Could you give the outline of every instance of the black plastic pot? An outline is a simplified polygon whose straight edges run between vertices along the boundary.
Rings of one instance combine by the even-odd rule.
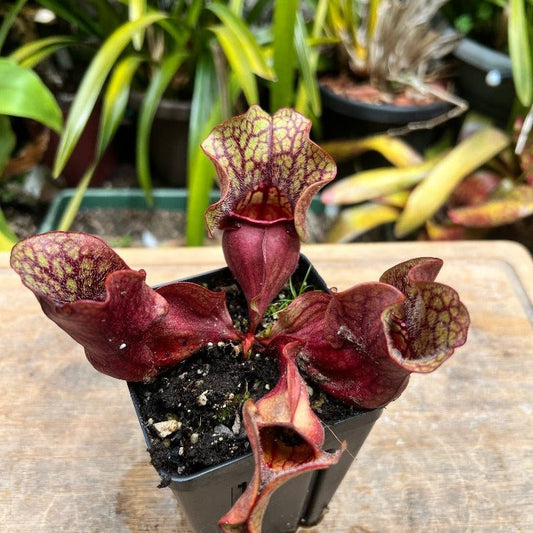
[[[291,480],[277,490],[272,497],[263,521],[263,533],[289,533],[297,530],[299,526],[309,526],[317,524],[321,519],[329,503],[382,410],[360,410],[353,416],[326,427],[324,449],[330,451],[338,450],[341,442],[346,440],[347,448],[337,464],[326,470],[306,473]],[[244,491],[253,474],[254,464],[252,452],[241,457],[188,476],[170,475],[170,486],[191,526],[196,533],[215,533],[219,531],[217,522],[232,506]],[[130,392],[149,451],[152,445],[147,423],[142,414],[141,400],[145,384],[139,383],[128,383]],[[234,278],[227,267],[185,280],[200,283],[215,279],[215,283],[227,283]],[[327,290],[325,283],[313,268],[307,279],[313,286]],[[308,270],[310,262],[302,255],[295,276],[303,278]],[[163,479],[168,479],[168,472],[158,471]]]
[[[512,73],[511,61],[508,55],[489,48],[469,38],[463,38],[454,52],[457,62],[457,88],[460,95],[469,102],[470,108],[494,119],[496,126],[506,127],[511,111],[515,95]]]
[[[451,106],[448,102],[440,101],[426,105],[416,106],[399,106],[384,104],[373,104],[351,99],[336,93],[324,84],[320,88],[323,106],[322,121],[324,137],[328,139],[355,138],[365,137],[372,134],[383,133],[393,129],[400,128],[412,122],[427,121],[434,119],[450,110]],[[444,131],[451,124],[445,123],[430,129],[414,130],[402,137],[417,150],[422,151],[440,138]]]

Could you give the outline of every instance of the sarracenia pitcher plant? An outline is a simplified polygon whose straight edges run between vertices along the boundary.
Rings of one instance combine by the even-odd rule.
[[[359,283],[341,292],[308,291],[295,298],[266,332],[259,325],[269,305],[291,277],[299,261],[300,241],[306,237],[305,213],[314,195],[336,175],[334,160],[309,139],[310,122],[292,109],[282,109],[271,116],[255,105],[245,113],[216,126],[201,146],[217,168],[222,198],[206,211],[208,231],[221,230],[225,260],[247,299],[249,319],[245,330],[233,324],[225,302],[225,291],[212,291],[192,282],[175,282],[153,289],[145,283],[145,272],[133,270],[101,239],[84,233],[54,232],[28,237],[14,246],[10,262],[25,284],[37,297],[45,314],[83,346],[87,357],[96,369],[116,378],[132,381],[148,380],[193,354],[206,344],[228,341],[240,344],[242,358],[253,350],[274,355],[279,362],[280,376],[277,386],[256,402],[248,398],[242,406],[244,424],[255,457],[255,473],[245,492],[218,524],[223,531],[260,532],[263,513],[273,491],[290,478],[310,470],[327,468],[338,461],[342,449],[335,453],[323,452],[324,429],[310,406],[306,384],[300,372],[334,397],[363,408],[383,407],[403,392],[412,372],[428,373],[438,368],[466,339],[470,317],[454,289],[434,281],[443,263],[438,258],[414,258],[391,268],[376,282]]]

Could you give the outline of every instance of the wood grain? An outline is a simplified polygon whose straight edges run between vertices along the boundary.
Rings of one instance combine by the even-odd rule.
[[[433,375],[414,376],[405,394],[387,408],[370,435],[321,524],[308,530],[312,533],[481,532],[533,532],[533,262],[525,249],[510,242],[466,242],[462,243],[402,243],[355,245],[307,246],[304,251],[330,285],[343,289],[357,282],[377,279],[383,270],[407,258],[424,255],[443,257],[446,263],[438,280],[455,286],[471,313],[472,325],[467,345]],[[158,476],[150,465],[125,384],[97,373],[86,361],[81,348],[43,316],[35,299],[8,267],[8,254],[0,254],[0,368],[0,531],[15,533],[41,532],[186,533],[190,531],[169,490],[157,488]],[[121,254],[132,267],[147,269],[150,284],[192,275],[224,264],[219,248],[171,248],[153,251],[124,249]]]

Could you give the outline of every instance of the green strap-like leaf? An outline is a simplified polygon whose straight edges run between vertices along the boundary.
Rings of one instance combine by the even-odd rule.
[[[141,18],[147,11],[147,7],[146,0],[128,0],[128,12],[130,21],[135,21]],[[135,49],[139,51],[142,47],[145,33],[144,28],[142,28],[135,33],[132,38],[132,42]]]
[[[224,33],[226,36],[231,35],[231,44],[235,46],[232,53],[240,56],[240,60],[247,63],[249,69],[260,77],[270,80],[275,79],[275,74],[272,68],[267,64],[262,50],[252,33],[243,21],[233,12],[227,7],[222,4],[214,3],[209,6],[210,10],[217,15],[225,29]],[[226,47],[224,50],[227,53]]]
[[[97,165],[96,160],[87,170],[78,184],[76,188],[76,191],[69,201],[61,218],[56,229],[63,231],[68,231],[73,222],[82,202],[85,193],[89,185]]]
[[[463,178],[498,154],[510,144],[510,138],[497,128],[487,127],[469,136],[452,150],[430,171],[426,177],[412,192],[405,208],[396,224],[395,233],[397,237],[405,236],[416,229],[432,216],[446,201],[455,187]]]
[[[321,100],[316,77],[316,61],[314,60],[313,53],[308,44],[306,28],[302,16],[298,12],[296,20],[295,33],[294,37],[295,41],[295,48],[302,79],[301,81],[302,93],[298,93],[299,97],[304,99],[301,102],[297,97],[295,104],[298,111],[305,112],[308,104],[313,114],[318,117],[321,113]]]
[[[54,97],[35,72],[19,65],[8,59],[0,58],[0,114],[34,119],[57,132],[61,132],[62,122],[62,116],[61,111]]]
[[[103,85],[111,69],[119,56],[130,41],[135,32],[165,18],[164,13],[151,13],[135,21],[126,23],[115,31],[105,42],[99,50],[90,65],[79,87],[71,107],[63,135],[60,140],[53,171],[54,176],[59,176],[70,156],[83,131]]]
[[[308,82],[304,81],[307,76],[303,75],[304,80],[299,80],[298,85],[295,103],[295,108],[303,114],[313,119],[313,125],[315,130],[319,131],[321,125],[317,119],[321,114],[321,100],[318,87],[317,74],[318,61],[320,56],[320,52],[318,47],[324,44],[333,44],[332,38],[324,38],[322,35],[328,11],[328,0],[318,0],[313,14],[314,16],[313,25],[311,31],[311,36],[307,36],[305,24],[302,29],[299,28],[302,18],[299,14],[298,25],[296,29],[295,42],[302,72],[305,68],[301,62],[302,53],[298,50],[300,37],[298,33],[304,34],[305,36],[307,63],[313,79],[314,89],[312,89],[308,86]],[[314,101],[314,92],[315,90],[318,98],[318,107]]]
[[[533,98],[533,78],[532,55],[530,43],[530,38],[528,34],[528,23],[525,11],[525,0],[510,0],[510,6],[508,22],[508,34],[509,52],[512,64],[513,78],[518,99],[519,99],[523,106],[527,107],[531,106]]]
[[[108,83],[104,97],[102,109],[102,116],[97,149],[97,158],[100,158],[113,137],[122,120],[128,101],[132,79],[138,67],[142,60],[139,56],[126,56],[115,68]]]
[[[203,244],[205,229],[204,213],[209,203],[209,193],[213,185],[215,177],[215,172],[211,163],[200,147],[201,142],[209,133],[212,128],[223,119],[220,96],[217,96],[217,84],[215,67],[210,55],[205,55],[200,58],[197,67],[194,85],[189,126],[188,147],[188,190],[187,221],[186,228],[188,246],[199,246]]]
[[[46,58],[56,51],[70,45],[78,44],[79,40],[75,36],[70,36],[58,35],[35,40],[28,43],[16,49],[9,57],[9,58],[18,63],[23,67],[32,68]]]
[[[294,31],[298,6],[298,0],[286,0],[276,2],[274,7],[273,50],[274,69],[276,74],[277,81],[271,84],[270,104],[271,112],[275,112],[277,109],[291,105],[294,99],[294,84],[295,76],[296,54],[294,46]]]
[[[193,159],[193,154],[197,152],[200,148],[201,143],[205,137],[204,130],[212,111],[211,104],[217,100],[218,90],[217,76],[212,55],[206,51],[199,56],[195,74],[189,123],[188,142],[188,174],[190,171],[190,166]]]
[[[149,139],[152,123],[160,101],[163,94],[176,72],[187,55],[183,52],[179,51],[166,57],[151,79],[140,109],[137,127],[136,152],[136,163],[139,183],[145,192],[148,205],[152,204],[152,197],[151,192],[152,184],[149,161]]]
[[[215,173],[212,163],[202,150],[198,141],[205,139],[214,127],[223,120],[221,97],[209,90],[214,81],[209,79],[215,72],[209,68],[209,64],[207,60],[204,65],[205,71],[199,84],[198,71],[195,81],[191,117],[191,128],[189,138],[188,187],[189,195],[187,209],[187,246],[199,246],[203,244],[206,231],[204,214],[209,204],[209,195],[215,181]],[[228,92],[230,101],[234,103],[240,91],[240,86],[235,75],[230,75],[228,81]],[[196,106],[202,106],[208,111],[202,122],[195,124],[193,129],[193,117],[199,117],[199,113],[193,113]],[[204,95],[211,95],[211,101],[204,100]],[[194,130],[195,138],[190,136]]]
[[[250,105],[258,103],[259,99],[256,79],[248,63],[243,60],[243,56],[241,44],[234,34],[227,26],[216,26],[211,29],[215,34],[223,50],[227,60],[231,68],[239,80],[244,94],[248,104]]]

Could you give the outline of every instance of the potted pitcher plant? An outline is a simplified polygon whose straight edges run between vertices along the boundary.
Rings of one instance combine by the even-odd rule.
[[[383,407],[403,393],[412,372],[432,372],[466,341],[469,315],[454,289],[434,281],[443,262],[435,258],[415,258],[388,269],[378,281],[359,283],[344,291],[330,291],[300,252],[300,241],[306,237],[305,213],[315,193],[336,175],[332,158],[309,139],[310,121],[292,109],[283,108],[271,116],[256,106],[216,127],[201,146],[217,169],[222,197],[205,212],[208,231],[220,231],[227,267],[189,280],[175,281],[153,288],[145,284],[145,272],[132,270],[102,239],[83,233],[51,232],[26,238],[13,247],[11,264],[38,299],[46,315],[84,346],[87,358],[98,371],[128,382],[153,461],[162,477],[162,485],[172,485],[195,531],[289,531],[317,522],[352,460],[346,449],[355,455]],[[224,455],[200,462],[200,446]],[[192,426],[195,411],[200,424]]]

